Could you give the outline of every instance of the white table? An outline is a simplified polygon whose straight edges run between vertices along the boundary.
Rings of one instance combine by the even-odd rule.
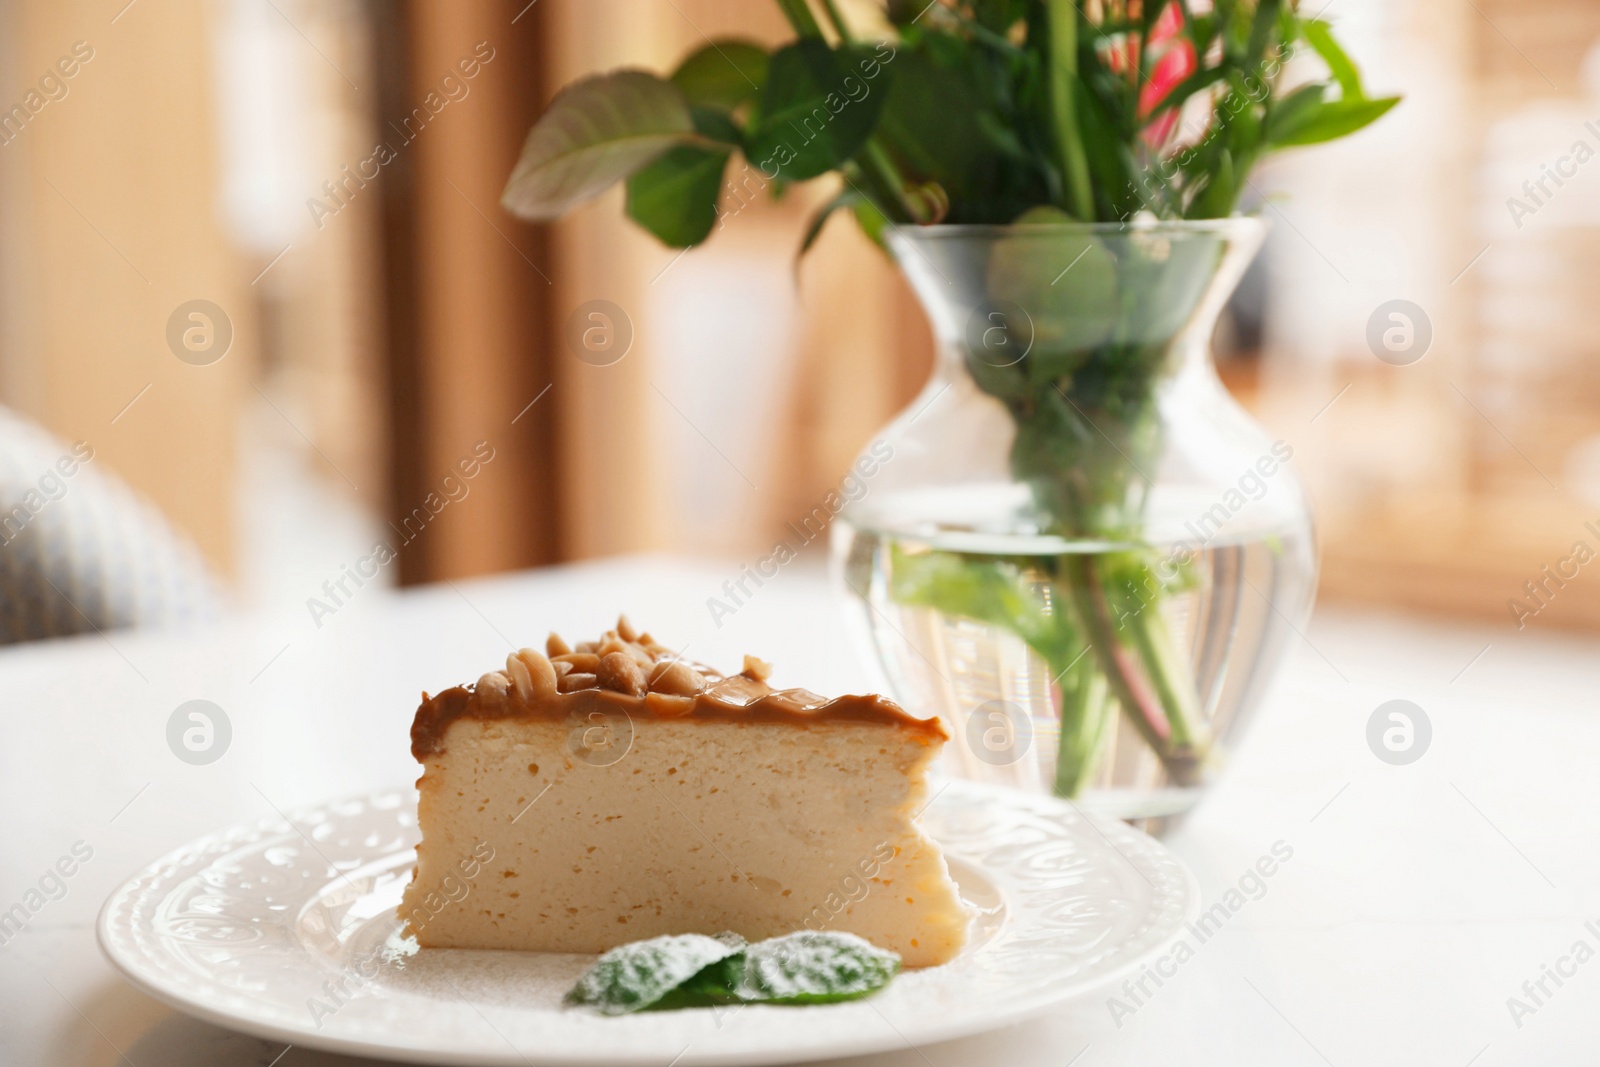
[[[1105,999],[997,1034],[870,1059],[910,1067],[1154,1064],[1412,1065],[1594,1064],[1600,1057],[1600,958],[1586,962],[1517,1026],[1506,1003],[1581,940],[1600,950],[1600,860],[1600,661],[1592,637],[1323,613],[1295,649],[1291,666],[1221,786],[1168,841],[1197,872],[1209,907],[1279,840],[1294,856],[1169,979],[1116,1025]],[[570,635],[598,632],[625,606],[634,620],[709,663],[735,662],[746,650],[776,659],[779,679],[825,691],[859,689],[868,677],[847,644],[822,574],[797,563],[718,629],[704,605],[738,564],[634,559],[393,594],[368,587],[317,630],[302,607],[199,638],[116,634],[0,651],[4,751],[0,783],[0,910],[17,901],[80,840],[94,855],[0,952],[0,1062],[10,1067],[269,1065],[284,1047],[195,1022],[139,994],[115,976],[94,945],[93,922],[103,897],[139,866],[211,828],[414,778],[405,736],[420,691],[475,677],[505,655],[505,638],[536,645],[552,625]],[[1366,748],[1365,723],[1377,704],[1399,696],[1418,702],[1435,728],[1430,751],[1412,766],[1387,766]],[[199,697],[221,705],[234,727],[227,755],[207,767],[181,763],[166,746],[166,722],[177,705]],[[279,1067],[362,1062],[294,1048]]]

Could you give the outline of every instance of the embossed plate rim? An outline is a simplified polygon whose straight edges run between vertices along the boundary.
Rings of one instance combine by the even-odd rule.
[[[1159,842],[1124,824],[1091,817],[1066,801],[960,780],[941,783],[924,817],[934,839],[1006,897],[1004,921],[999,931],[946,966],[907,973],[876,999],[804,1008],[748,1007],[716,1015],[716,1030],[706,1029],[714,1013],[707,1009],[611,1019],[576,1011],[497,1007],[499,1026],[473,1003],[377,988],[348,1002],[363,1009],[334,1015],[323,1030],[287,1012],[284,995],[260,1005],[217,1002],[239,996],[216,975],[192,974],[195,967],[147,927],[165,902],[223,856],[233,859],[271,835],[299,835],[301,824],[322,825],[334,819],[392,818],[394,831],[403,831],[416,794],[410,789],[381,790],[290,812],[290,822],[276,816],[215,831],[167,854],[129,879],[106,900],[96,925],[99,944],[112,965],[137,987],[178,1010],[212,1023],[295,1045],[410,1062],[527,1067],[555,1063],[678,1064],[786,1063],[895,1050],[982,1033],[1031,1018],[1123,978],[1170,946],[1199,909],[1198,885],[1189,869]],[[1090,896],[1057,896],[1063,874],[1049,865],[1074,857],[1095,857],[1093,880],[1123,888],[1141,909],[1126,918],[1136,926],[1067,977],[1025,980],[984,973],[986,968],[1053,949],[1065,953],[1067,930],[1086,925],[1082,917],[1050,927],[1043,912]],[[301,944],[296,955],[255,960],[264,981],[301,969],[296,996],[327,973],[311,949]],[[409,1002],[408,1027],[395,1029],[363,1016],[376,1008],[396,1012]],[[480,1040],[464,1044],[459,1024],[470,1021],[469,1008],[485,1026],[474,1030]],[[323,880],[300,891],[307,901],[335,879],[324,869]],[[352,861],[370,864],[397,851],[375,850]],[[298,907],[286,907],[284,923],[293,928]],[[971,855],[978,841],[986,842],[986,857]],[[419,1000],[433,1008],[427,1016],[415,1012]],[[1029,948],[1000,952],[1023,938]]]

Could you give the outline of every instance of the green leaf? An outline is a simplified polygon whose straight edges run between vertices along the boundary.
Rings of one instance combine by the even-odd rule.
[[[920,16],[927,13],[924,4],[920,4],[912,0],[888,0],[886,7],[886,13],[889,20],[892,24],[905,30],[912,28]]]
[[[980,112],[977,117],[977,125],[987,145],[1002,154],[1019,161],[1028,161],[1028,154],[1015,128],[989,112]]]
[[[1209,89],[1218,82],[1226,79],[1230,68],[1223,66],[1201,68],[1180,82],[1159,101],[1144,120],[1144,124],[1148,125],[1154,122],[1167,111],[1181,108],[1196,93]]]
[[[841,932],[800,931],[790,935],[764,940],[704,971],[691,985],[711,998],[783,1004],[821,1004],[857,999],[873,994],[887,985],[902,968],[898,954],[878,948],[857,935]]]
[[[885,232],[891,222],[873,202],[865,198],[859,198],[853,206],[853,212],[862,231],[874,244],[886,249]]]
[[[1328,25],[1320,20],[1310,19],[1302,22],[1301,29],[1306,39],[1321,58],[1340,87],[1345,100],[1362,100],[1365,95],[1357,67],[1334,38]]]
[[[729,150],[685,145],[669,149],[664,155],[629,177],[627,184],[626,210],[628,215],[669,247],[685,248],[697,245],[707,237],[717,220],[717,206],[726,164],[731,154]]]
[[[558,94],[529,134],[501,199],[502,205],[513,214],[529,220],[554,219],[579,202],[591,198],[677,145],[694,139],[694,127],[689,107],[681,91],[671,83],[643,71],[624,70],[580,80]]]
[[[1184,31],[1195,45],[1197,55],[1205,56],[1220,30],[1219,22],[1215,14],[1197,14],[1189,10],[1190,5],[1186,2],[1179,2],[1184,12]]]
[[[1207,179],[1204,187],[1191,203],[1186,216],[1192,219],[1223,218],[1230,214],[1237,199],[1237,188],[1232,153],[1222,148],[1217,163]]]
[[[712,41],[686,58],[671,76],[671,81],[679,88],[690,103],[712,106],[730,111],[744,103],[755,99],[766,81],[769,59],[767,51],[755,43],[734,39]]]
[[[892,550],[891,597],[898,604],[930,607],[948,614],[962,616],[1013,632],[1050,662],[1056,662],[1073,638],[1062,617],[1052,614],[1024,576],[1025,561],[996,557],[965,556],[943,551],[912,552],[895,545]]]
[[[1287,135],[1303,123],[1323,104],[1328,86],[1326,82],[1315,82],[1301,86],[1282,99],[1272,101],[1268,109],[1266,128],[1267,143],[1276,143],[1280,137]]]
[[[878,127],[881,139],[904,170],[917,178],[938,182],[954,199],[965,200],[980,194],[978,159],[992,149],[993,141],[982,123],[975,96],[963,82],[959,72],[941,68],[920,53],[906,52],[894,59],[895,73]]]
[[[1246,63],[1249,70],[1254,71],[1260,68],[1265,57],[1268,46],[1272,40],[1280,12],[1283,6],[1283,0],[1257,0],[1250,30],[1246,52]]]
[[[691,105],[691,116],[696,132],[708,140],[715,141],[733,148],[742,145],[742,135],[740,129],[726,112],[711,107],[700,105]]]
[[[591,1006],[610,1016],[648,1009],[667,1009],[735,1002],[762,1002],[780,1004],[815,1004],[857,999],[881,990],[901,969],[900,957],[849,933],[803,931],[749,945],[737,934],[665,936],[624,945],[607,952],[582,976],[566,996],[567,1003]]]
[[[841,208],[854,206],[862,197],[851,188],[842,191],[817,210],[808,223],[797,257],[803,257],[819,237],[826,224],[834,212]]]
[[[853,157],[874,130],[888,93],[888,67],[867,48],[830,49],[821,39],[802,39],[771,56],[768,77],[760,97],[759,114],[747,136],[745,156],[765,174],[791,180],[807,180],[837,168]],[[868,69],[877,73],[868,79]]]
[[[1129,157],[1122,150],[1124,144],[1114,118],[1108,113],[1099,97],[1090,91],[1076,94],[1078,126],[1091,176],[1100,217],[1106,219],[1126,219],[1138,209],[1136,172],[1129,172],[1122,163]]]
[[[1273,147],[1282,148],[1320,143],[1346,136],[1372,123],[1393,108],[1399,101],[1399,96],[1377,99],[1325,101],[1319,107],[1312,109],[1293,127],[1286,130],[1280,129],[1270,142]]]
[[[744,940],[733,933],[713,937],[690,934],[666,936],[627,944],[610,950],[582,975],[566,997],[567,1003],[589,1005],[608,1015],[625,1014],[655,1005],[707,968],[742,952],[746,946]]]

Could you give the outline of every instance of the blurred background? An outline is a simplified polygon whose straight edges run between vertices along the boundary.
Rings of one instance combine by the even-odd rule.
[[[798,268],[794,256],[807,215],[832,191],[816,182],[775,203],[730,176],[723,226],[704,248],[680,257],[623,219],[618,189],[554,225],[528,226],[503,212],[498,197],[527,130],[555,88],[582,74],[630,64],[664,70],[710,35],[786,40],[775,5],[744,0],[3,0],[0,20],[0,403],[93,452],[95,468],[120,475],[191,539],[238,603],[255,610],[305,612],[307,598],[352,568],[378,583],[413,584],[618,553],[660,551],[759,557],[839,479],[855,455],[926,380],[932,344],[919,310],[891,265],[846,222],[835,222]],[[1590,327],[1600,250],[1600,6],[1575,0],[1339,0],[1328,12],[1376,93],[1406,94],[1394,115],[1348,141],[1275,160],[1257,179],[1253,205],[1274,223],[1269,246],[1224,320],[1218,350],[1228,386],[1290,445],[1313,493],[1323,539],[1323,598],[1519,623],[1512,603],[1583,542],[1600,545],[1584,523],[1600,514],[1600,339]],[[1368,321],[1390,300],[1414,302],[1432,329],[1425,359],[1391,367],[1368,344]],[[1578,576],[1545,588],[1535,626],[1600,626],[1600,585]],[[573,342],[595,300],[616,306],[626,354],[601,366]],[[394,560],[362,564],[380,542],[394,547]]]

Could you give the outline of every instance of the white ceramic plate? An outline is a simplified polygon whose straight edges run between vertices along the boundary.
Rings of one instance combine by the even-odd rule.
[[[416,1062],[483,1065],[608,1064],[770,1064],[863,1054],[971,1035],[1034,1016],[1137,968],[1174,939],[1198,903],[1194,879],[1158,842],[1120,823],[1091,821],[1065,802],[954,781],[937,794],[922,818],[945,851],[962,893],[978,912],[969,948],[947,966],[903,973],[880,995],[860,1002],[808,1007],[744,1006],[607,1017],[561,1006],[562,996],[594,957],[439,949],[406,954],[393,913],[415,860],[415,793],[396,791],[347,800],[208,835],[149,866],[109,897],[98,920],[99,942],[112,963],[135,985],[184,1012],[221,1025],[297,1045]]]

